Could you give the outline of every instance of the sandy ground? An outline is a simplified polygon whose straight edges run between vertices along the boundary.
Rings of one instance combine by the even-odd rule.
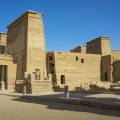
[[[119,120],[120,118],[120,111],[104,110],[104,109],[85,107],[87,106],[78,106],[68,105],[60,103],[54,103],[47,101],[41,101],[35,102],[31,100],[31,102],[30,102],[26,100],[22,100],[22,98],[13,96],[0,95],[0,120],[90,120],[88,119],[95,120]]]

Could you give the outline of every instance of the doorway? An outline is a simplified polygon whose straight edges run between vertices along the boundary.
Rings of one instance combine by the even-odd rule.
[[[8,88],[8,80],[7,79],[8,75],[7,71],[8,73],[8,66],[6,65],[0,65],[0,89],[3,90],[7,90]]]
[[[61,75],[61,84],[65,84],[65,75]]]

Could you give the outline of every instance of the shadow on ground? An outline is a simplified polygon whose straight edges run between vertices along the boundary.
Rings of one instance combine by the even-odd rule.
[[[14,98],[12,100],[21,102],[30,103],[45,105],[46,105],[48,109],[64,110],[71,111],[80,112],[84,112],[103,115],[113,116],[120,117],[120,111],[116,111],[107,109],[97,108],[85,106],[79,105],[75,106],[77,105],[72,105],[64,103],[65,102],[56,101],[55,99],[59,97],[63,97],[63,94],[57,94],[53,95],[49,95],[35,96],[20,96],[18,97],[14,96],[10,96]],[[91,98],[87,98],[93,101],[107,101],[114,102],[112,101],[119,102],[120,102],[120,100],[115,98],[101,98],[89,97]],[[81,98],[87,97],[86,96],[86,94],[82,94]]]

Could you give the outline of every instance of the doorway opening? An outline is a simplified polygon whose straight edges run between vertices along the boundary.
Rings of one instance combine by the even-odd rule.
[[[65,75],[61,75],[61,84],[65,84]]]
[[[108,75],[106,71],[104,74],[104,80],[107,81],[108,81]]]
[[[8,79],[7,81],[8,73],[8,66],[6,65],[0,65],[0,89],[3,90],[7,90],[8,88]]]

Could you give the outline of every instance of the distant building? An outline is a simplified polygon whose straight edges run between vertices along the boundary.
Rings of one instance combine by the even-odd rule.
[[[44,14],[32,11],[27,11],[21,16],[8,26],[7,34],[5,33],[0,33],[0,89],[5,90],[21,92],[23,91],[23,85],[27,85],[27,92],[31,93],[35,93],[47,91],[51,91],[55,90],[55,91],[63,89],[64,85],[68,85],[70,90],[89,89],[95,85],[99,87],[109,88],[111,83],[118,82],[120,81],[120,51],[116,51],[111,49],[110,45],[110,41],[108,37],[100,37],[93,40],[87,42],[85,46],[79,46],[73,49],[68,52],[50,52],[46,53],[45,41],[44,32],[44,27],[42,17]]]

